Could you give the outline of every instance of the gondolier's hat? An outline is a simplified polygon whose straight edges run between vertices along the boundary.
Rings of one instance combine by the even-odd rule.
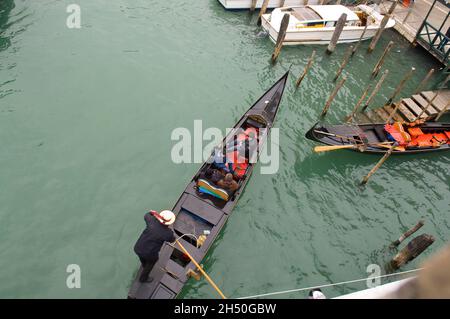
[[[162,224],[168,226],[174,223],[174,222],[176,218],[175,214],[171,211],[169,210],[165,210],[160,213],[160,214],[154,216],[162,223]]]

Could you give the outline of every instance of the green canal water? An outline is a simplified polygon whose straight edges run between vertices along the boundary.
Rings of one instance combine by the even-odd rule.
[[[333,86],[332,79],[348,45],[339,45],[334,55],[326,56],[323,45],[284,48],[275,67],[268,62],[274,45],[267,38],[258,36],[260,30],[247,12],[226,12],[216,0],[189,1],[143,0],[78,0],[81,10],[81,29],[66,28],[66,6],[76,1],[37,1],[2,0],[0,7],[0,298],[124,298],[139,264],[132,248],[144,226],[143,215],[147,209],[171,208],[200,164],[173,164],[170,157],[172,129],[179,127],[193,128],[194,119],[203,119],[203,127],[230,128],[247,108],[291,66],[292,74],[285,92],[276,124],[280,129],[280,168],[276,175],[262,175],[256,170],[228,223],[203,262],[206,269],[228,297],[236,297],[330,283],[366,277],[368,264],[385,264],[393,254],[385,248],[404,231],[422,218],[427,222],[421,231],[435,236],[436,241],[426,253],[403,269],[412,269],[447,241],[449,233],[450,158],[448,154],[390,158],[363,189],[357,185],[380,157],[351,152],[313,153],[314,143],[304,138],[304,134],[315,122]],[[384,64],[391,72],[373,105],[384,103],[408,69],[414,65],[418,71],[401,94],[409,95],[431,67],[440,68],[423,50],[411,48],[395,31],[386,31],[373,55],[366,55],[367,42],[363,44],[344,72],[348,79],[332,106],[327,119],[336,123],[349,113],[366,84],[372,67],[388,42],[393,39],[397,43]],[[181,298],[217,297],[205,280],[188,282]],[[314,48],[317,52],[316,62],[299,90],[294,91],[294,82]],[[81,268],[81,289],[68,289],[66,266],[77,263]],[[365,288],[364,283],[323,289],[329,297]],[[306,292],[279,296],[290,298],[305,298]]]

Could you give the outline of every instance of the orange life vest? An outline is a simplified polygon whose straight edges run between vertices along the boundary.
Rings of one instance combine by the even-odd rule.
[[[227,156],[227,163],[231,164],[234,175],[240,178],[244,176],[249,164],[246,158],[240,155],[238,151],[233,151],[228,153],[227,152],[226,158]]]

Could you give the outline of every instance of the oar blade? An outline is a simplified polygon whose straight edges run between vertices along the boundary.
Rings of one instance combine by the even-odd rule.
[[[356,145],[348,144],[347,145],[343,145],[325,146],[318,146],[314,147],[314,152],[316,152],[317,153],[330,151],[344,149],[353,149],[358,147]]]

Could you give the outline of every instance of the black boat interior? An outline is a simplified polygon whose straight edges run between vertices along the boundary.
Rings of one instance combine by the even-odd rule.
[[[210,179],[204,177],[204,173],[209,169],[215,169],[220,171],[224,174],[224,172],[212,162],[213,163],[206,163],[194,178],[195,182],[196,182],[197,196],[211,200],[217,207],[223,207],[224,203],[228,201],[235,201],[235,194],[242,186],[248,171],[252,168],[252,163],[248,163],[244,176],[240,178],[234,177],[234,180],[238,183],[239,187],[237,190],[233,191],[226,190],[220,187]],[[242,125],[238,128],[244,131],[248,129],[254,129],[258,130],[267,127],[267,121],[260,115],[255,114],[247,116]],[[234,138],[226,142],[222,149],[225,158],[226,149],[231,146],[236,144],[237,135],[232,133]]]
[[[398,123],[396,122],[396,134],[401,136],[396,137],[387,131],[384,124],[362,125],[357,127],[346,125],[338,125],[326,127],[317,127],[315,130],[318,139],[326,144],[337,145],[342,145],[351,143],[360,144],[375,144],[397,140],[400,147],[394,151],[400,152],[411,151],[417,152],[438,149],[448,149],[450,146],[450,127],[446,125],[427,123],[423,125]],[[374,149],[380,148],[385,151],[387,147],[381,147],[373,146]]]

